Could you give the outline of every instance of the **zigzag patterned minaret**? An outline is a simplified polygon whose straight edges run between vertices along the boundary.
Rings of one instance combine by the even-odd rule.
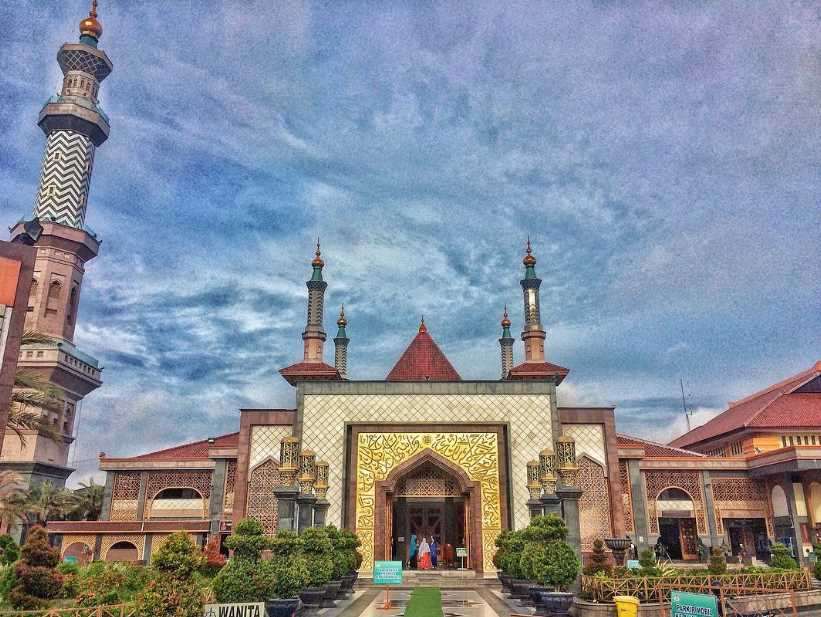
[[[97,255],[100,241],[84,224],[95,150],[109,137],[109,122],[98,103],[99,84],[112,72],[112,63],[104,52],[97,47],[103,29],[97,18],[97,1],[93,0],[89,16],[80,22],[79,43],[64,43],[56,57],[64,76],[61,93],[49,99],[40,112],[38,124],[48,137],[32,220],[19,222],[11,228],[11,241],[33,245],[37,250],[25,328],[51,337],[52,342],[23,346],[18,366],[48,382],[60,393],[62,404],[38,410],[57,437],[53,438],[35,430],[25,431],[23,441],[12,431],[7,431],[0,456],[1,467],[12,468],[26,478],[62,483],[72,471],[68,466],[69,448],[74,439],[75,418],[83,397],[101,385],[101,372],[96,359],[78,350],[73,341],[85,264]]]

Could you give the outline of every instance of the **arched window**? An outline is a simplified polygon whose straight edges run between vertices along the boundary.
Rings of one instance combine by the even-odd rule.
[[[127,562],[136,562],[139,558],[139,553],[137,548],[133,543],[126,541],[122,541],[114,544],[107,552],[105,557],[105,561],[112,562],[118,561]]]
[[[34,309],[35,300],[37,296],[39,288],[39,284],[37,279],[33,277],[31,285],[27,310],[29,312],[33,311]]]
[[[205,516],[206,503],[199,491],[192,488],[181,488],[176,487],[164,489],[157,493],[151,502],[150,518],[201,518]]]
[[[59,298],[60,300],[62,286],[59,281],[54,281],[50,284],[47,298],[46,311],[47,314],[57,312],[59,308]]]
[[[678,488],[672,487],[674,488],[668,488],[662,491],[659,495],[658,499],[666,501],[691,501],[690,496],[683,490]]]
[[[775,485],[772,490],[771,495],[773,514],[776,517],[780,517],[789,516],[789,512],[785,493],[781,486]]]
[[[74,316],[76,308],[77,298],[77,287],[72,287],[69,300],[67,314],[67,321],[69,324],[73,323]]]

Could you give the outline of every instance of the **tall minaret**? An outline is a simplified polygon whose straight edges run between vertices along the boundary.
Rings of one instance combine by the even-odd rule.
[[[532,254],[530,239],[528,238],[525,256],[523,262],[525,269],[525,276],[520,282],[523,290],[525,322],[521,337],[524,342],[525,352],[525,362],[545,362],[544,344],[546,333],[541,323],[540,318],[539,288],[542,281],[537,276],[535,270],[536,259]]]
[[[59,391],[64,402],[61,411],[41,410],[44,418],[60,436],[56,441],[34,431],[25,436],[25,444],[12,432],[7,432],[2,451],[2,463],[10,463],[26,477],[37,476],[59,482],[69,475],[68,452],[73,436],[75,417],[81,399],[100,385],[101,370],[96,360],[74,347],[73,340],[85,264],[97,255],[101,241],[84,224],[95,149],[108,139],[109,121],[98,102],[99,85],[112,71],[112,64],[105,52],[97,48],[103,29],[97,18],[97,1],[93,0],[89,15],[81,21],[79,43],[64,43],[56,58],[64,76],[61,93],[48,99],[39,114],[38,124],[47,136],[46,146],[32,220],[19,222],[11,228],[11,240],[35,246],[37,250],[25,328],[50,336],[55,342],[22,347],[18,366],[47,380]]]
[[[337,321],[338,331],[334,339],[335,347],[335,367],[342,379],[347,379],[347,348],[350,339],[347,337],[346,330],[347,320],[344,311],[344,305],[342,305],[339,317]]]
[[[307,324],[302,336],[304,343],[304,361],[322,363],[323,359],[323,350],[326,334],[323,328],[324,296],[327,284],[322,277],[322,271],[324,263],[321,257],[319,239],[317,241],[315,256],[312,262],[313,273],[310,280],[306,282],[308,290],[308,307]]]
[[[509,318],[506,305],[505,305],[503,317],[501,321],[501,325],[503,329],[501,338],[499,340],[501,355],[501,378],[506,379],[510,371],[513,367],[513,349],[514,339],[511,334],[510,330],[511,322]]]

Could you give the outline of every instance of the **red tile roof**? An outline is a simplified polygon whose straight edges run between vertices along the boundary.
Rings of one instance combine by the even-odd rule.
[[[292,385],[299,381],[308,380],[340,380],[341,378],[336,368],[323,362],[300,362],[279,370],[279,373]]]
[[[428,332],[424,322],[420,326],[419,331],[395,365],[386,377],[386,381],[461,381],[461,377],[434,341]]]
[[[801,388],[821,376],[821,361],[811,368],[738,401],[732,402],[726,410],[706,423],[671,441],[670,445],[680,447],[690,446],[735,431],[747,428],[789,429],[817,427],[821,425],[821,393],[812,391],[816,388],[808,387],[809,393],[800,392]]]
[[[509,373],[508,379],[522,380],[531,379],[544,379],[550,377],[555,378],[556,385],[560,384],[569,373],[569,369],[547,362],[524,362],[512,368]]]
[[[617,434],[617,445],[621,448],[642,448],[645,452],[645,457],[653,458],[660,457],[666,458],[671,457],[703,457],[704,455],[686,450],[672,447],[646,440],[621,434]]]
[[[117,460],[150,461],[155,460],[160,461],[177,460],[208,459],[209,448],[230,448],[238,446],[238,439],[239,433],[235,432],[227,435],[216,437],[213,444],[209,444],[208,440],[204,440],[181,445],[157,451],[133,457]]]

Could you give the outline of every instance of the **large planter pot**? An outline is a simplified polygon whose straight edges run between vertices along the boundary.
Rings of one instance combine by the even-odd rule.
[[[318,608],[321,606],[323,598],[326,592],[324,587],[310,587],[303,590],[300,594],[300,599],[307,608]]]
[[[300,599],[298,598],[291,598],[289,599],[273,599],[266,601],[265,606],[268,617],[294,617],[299,607]]]
[[[540,607],[544,612],[538,613],[542,615],[551,615],[554,617],[566,617],[573,603],[574,598],[574,594],[562,592],[545,592],[541,594],[542,598],[542,606]]]
[[[352,592],[353,587],[356,577],[353,573],[346,575],[342,577],[342,590],[346,592]]]
[[[534,585],[531,581],[525,580],[517,579],[512,582],[512,597],[515,599],[524,601],[529,600],[529,593],[530,587]]]
[[[502,572],[499,576],[499,580],[500,580],[504,591],[510,593],[513,577]]]
[[[322,600],[321,606],[324,608],[332,608],[336,606],[335,601],[340,589],[341,583],[337,581],[338,582],[330,582],[325,585],[325,593]]]
[[[338,588],[336,594],[337,599],[345,597],[346,591],[343,577],[341,578],[330,582],[329,585],[338,585]]]
[[[550,588],[537,585],[533,585],[530,589],[529,593],[530,599],[534,606],[538,607],[543,604],[541,594],[546,593],[552,591]]]

